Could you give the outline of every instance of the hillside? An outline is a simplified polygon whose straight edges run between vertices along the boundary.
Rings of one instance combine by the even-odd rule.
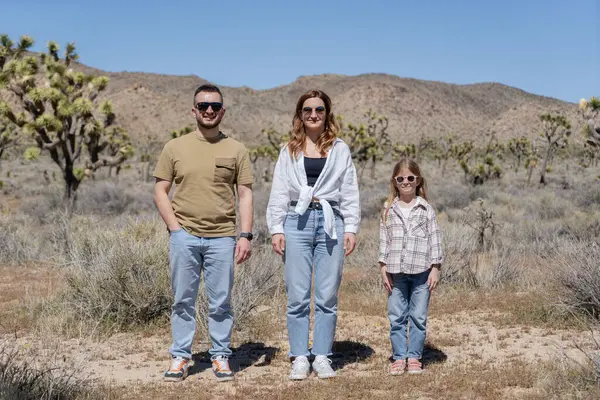
[[[284,132],[289,129],[296,100],[305,91],[311,88],[320,88],[332,97],[336,114],[342,114],[347,121],[360,122],[364,112],[370,108],[389,118],[389,131],[395,141],[413,140],[423,134],[436,137],[454,132],[462,137],[477,139],[483,133],[493,128],[501,139],[523,135],[533,138],[539,134],[539,114],[550,110],[567,113],[578,132],[578,126],[574,104],[525,92],[517,88],[495,83],[460,85],[406,78],[385,74],[366,74],[355,76],[327,74],[314,76],[301,76],[291,83],[266,90],[256,90],[246,87],[221,87],[224,93],[227,111],[223,124],[224,131],[251,144],[259,140],[262,128],[274,128]],[[90,73],[107,75],[111,79],[108,88],[102,97],[112,99],[120,121],[136,141],[151,135],[168,137],[168,132],[194,123],[190,112],[194,88],[207,81],[197,76],[175,76],[136,72],[106,72],[80,64],[76,67]]]

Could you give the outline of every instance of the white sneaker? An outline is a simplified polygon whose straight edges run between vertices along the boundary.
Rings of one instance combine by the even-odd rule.
[[[298,356],[292,363],[292,369],[288,379],[295,380],[301,380],[305,379],[309,376],[310,368],[310,364],[306,356]]]
[[[332,362],[327,356],[319,355],[318,354],[312,364],[312,367],[315,372],[319,378],[323,379],[335,377],[336,373],[331,367]]]

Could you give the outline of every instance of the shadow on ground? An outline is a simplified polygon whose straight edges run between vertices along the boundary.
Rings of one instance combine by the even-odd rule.
[[[330,357],[332,361],[332,365],[334,369],[339,369],[344,367],[345,365],[359,362],[367,359],[374,355],[374,350],[369,346],[359,342],[351,341],[334,341],[332,352],[334,353]]]
[[[255,366],[259,367],[268,365],[280,349],[275,347],[265,346],[264,343],[249,342],[243,344],[238,347],[234,347],[231,349],[233,353],[229,360],[231,369],[235,372],[242,371],[250,366]],[[207,350],[203,352],[193,354],[192,359],[194,363],[190,368],[189,373],[190,375],[198,373],[211,368],[211,357]]]

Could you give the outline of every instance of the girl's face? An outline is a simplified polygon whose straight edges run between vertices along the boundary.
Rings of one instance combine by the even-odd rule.
[[[420,182],[420,177],[417,176],[408,169],[403,167],[399,172],[394,178],[394,182],[399,191],[402,196],[412,197],[416,196],[416,191],[417,187]]]

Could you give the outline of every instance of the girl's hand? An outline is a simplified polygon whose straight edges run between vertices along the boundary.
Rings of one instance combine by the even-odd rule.
[[[429,287],[429,290],[432,291],[437,286],[439,279],[439,269],[435,266],[431,268],[428,278],[427,283]]]
[[[392,293],[392,282],[391,275],[387,272],[387,268],[385,264],[380,264],[381,266],[380,270],[383,281],[384,287],[387,289],[388,293]]]
[[[344,244],[345,256],[348,256],[355,249],[356,243],[356,235],[353,233],[348,233],[348,232],[344,234]]]
[[[276,234],[272,235],[272,245],[273,249],[278,255],[283,256],[283,254],[285,247],[285,238],[284,234]]]

